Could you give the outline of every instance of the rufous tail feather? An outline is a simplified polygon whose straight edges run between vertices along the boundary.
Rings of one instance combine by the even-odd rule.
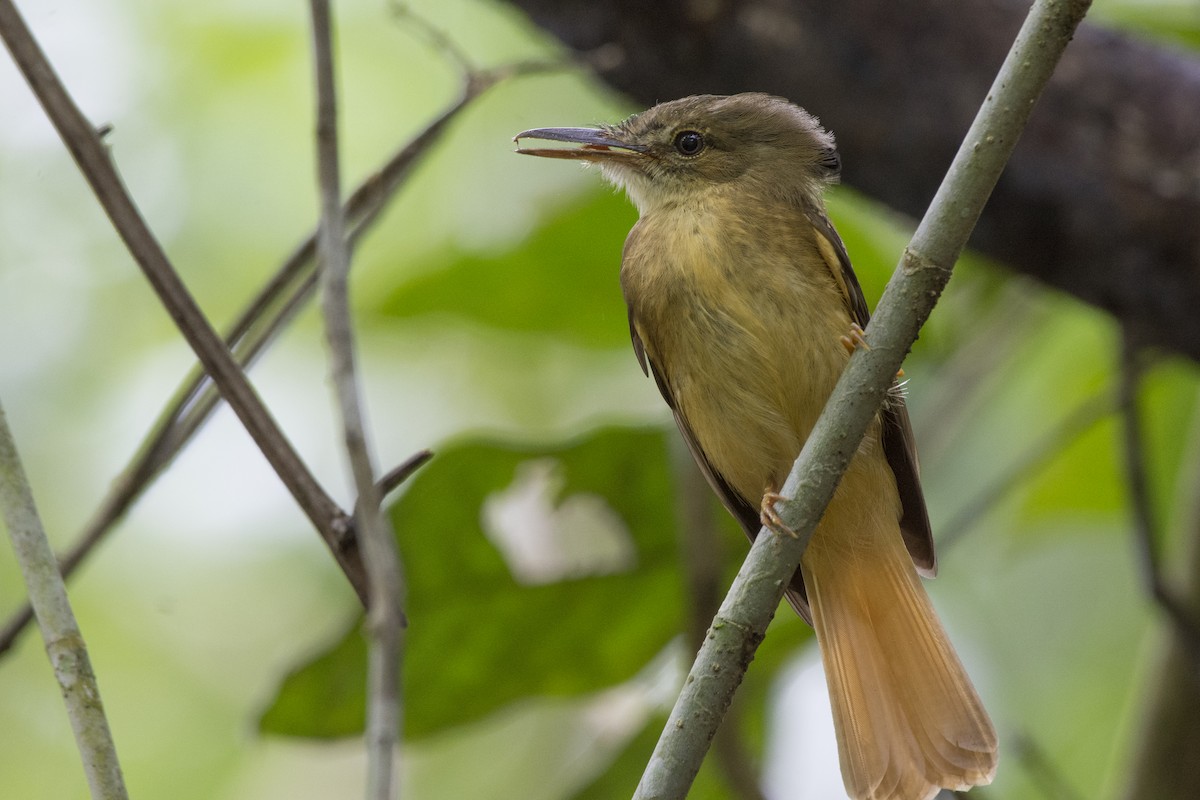
[[[991,782],[997,762],[997,738],[989,717],[945,634],[903,544],[899,531],[885,528],[869,537],[869,546],[849,546],[819,528],[802,561],[803,574],[826,673],[845,784],[852,800],[929,800],[942,788],[960,790]]]

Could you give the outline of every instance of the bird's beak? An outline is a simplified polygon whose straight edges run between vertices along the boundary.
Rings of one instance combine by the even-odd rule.
[[[628,158],[647,150],[646,146],[621,140],[606,130],[589,128],[544,128],[524,131],[512,139],[519,145],[520,139],[537,139],[564,142],[581,145],[578,147],[552,148],[523,148],[518,146],[516,152],[528,155],[556,158],[579,159],[591,161],[608,161],[613,159]]]

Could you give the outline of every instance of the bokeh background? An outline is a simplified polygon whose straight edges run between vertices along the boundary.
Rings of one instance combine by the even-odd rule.
[[[633,361],[616,271],[633,210],[592,172],[512,154],[511,134],[530,127],[614,121],[638,109],[572,67],[504,81],[472,103],[429,153],[355,255],[352,289],[376,455],[387,467],[428,446],[438,453],[393,507],[411,592],[403,796],[557,799],[629,795],[690,651],[677,505],[711,501],[693,494],[658,392]],[[1006,756],[989,798],[1112,797],[1121,790],[1165,634],[1138,577],[1114,405],[1120,335],[1106,315],[968,254],[905,367],[931,517],[946,543],[931,594],[1000,728]],[[359,739],[362,649],[356,600],[321,544],[228,409],[221,409],[70,584],[133,796],[232,800],[360,796],[366,772]],[[38,0],[21,8],[84,113],[114,127],[106,139],[128,187],[210,319],[225,324],[316,220],[307,9],[295,3]],[[0,65],[0,393],[54,543],[70,543],[193,361],[7,57]],[[363,178],[459,95],[462,69],[423,27],[382,0],[337,3],[344,172],[348,186]],[[816,647],[803,624],[781,613],[749,677],[733,726],[769,798],[841,796]],[[0,797],[86,798],[69,727],[39,639],[32,631],[0,660]],[[310,308],[278,339],[251,377],[318,478],[347,506],[351,500],[332,409],[320,322]],[[1141,399],[1154,504],[1171,568],[1192,525],[1200,455],[1195,365],[1168,358],[1147,372]],[[479,66],[563,58],[558,46],[502,2],[415,2],[415,11]],[[829,206],[873,306],[914,224],[840,187]],[[1200,43],[1200,5],[1182,0],[1101,0],[1090,18],[1185,48]],[[19,573],[7,548],[0,548],[0,614],[24,599]],[[713,550],[724,589],[744,547],[730,524]],[[741,797],[720,770],[706,768],[694,797]]]

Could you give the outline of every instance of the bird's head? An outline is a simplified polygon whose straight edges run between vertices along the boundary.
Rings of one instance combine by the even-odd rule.
[[[513,140],[534,139],[562,142],[579,146],[550,148],[518,148],[518,153],[546,157],[575,159],[599,165],[608,180],[624,188],[643,214],[671,204],[687,203],[706,192],[728,188],[766,199],[811,200],[838,177],[840,163],[832,137],[811,114],[784,99],[757,92],[729,96],[699,95],[659,104],[618,124],[596,128],[541,128],[521,132]]]

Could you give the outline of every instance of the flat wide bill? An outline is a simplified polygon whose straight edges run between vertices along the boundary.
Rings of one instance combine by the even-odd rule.
[[[519,144],[521,139],[537,139],[563,142],[580,145],[580,147],[548,148],[518,148],[516,152],[528,155],[556,158],[568,158],[593,160],[619,154],[613,150],[629,153],[638,153],[646,151],[646,146],[626,143],[616,138],[605,130],[590,128],[544,128],[528,130],[518,134],[512,139]]]

